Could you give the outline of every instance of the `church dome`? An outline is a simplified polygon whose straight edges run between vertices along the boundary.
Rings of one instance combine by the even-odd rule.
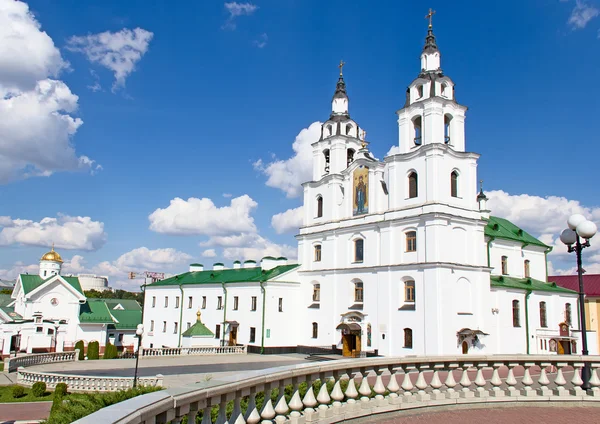
[[[49,261],[58,262],[62,263],[63,261],[59,253],[58,253],[54,251],[54,247],[53,246],[51,251],[46,253],[41,257],[41,261]]]

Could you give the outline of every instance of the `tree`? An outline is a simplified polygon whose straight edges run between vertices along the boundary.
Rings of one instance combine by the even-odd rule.
[[[143,306],[144,297],[143,293],[139,292],[129,292],[124,290],[118,289],[113,291],[109,290],[99,291],[92,289],[84,292],[85,296],[89,298],[117,299],[130,299],[135,300]]]
[[[77,341],[74,348],[77,349],[79,349],[79,353],[78,360],[84,360],[85,357],[84,344],[83,340],[78,340],[80,341]]]
[[[109,342],[106,345],[103,357],[103,359],[114,359],[118,357],[118,354],[117,347]]]
[[[94,360],[99,359],[99,342],[97,341],[91,341],[93,342],[89,342],[87,356],[89,360]]]

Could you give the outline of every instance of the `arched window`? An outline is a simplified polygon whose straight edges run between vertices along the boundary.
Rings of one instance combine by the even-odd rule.
[[[572,304],[569,303],[565,304],[565,321],[570,327],[572,324],[572,316],[571,305]]]
[[[421,145],[422,141],[422,120],[421,116],[418,116],[413,119],[414,135],[414,144],[417,145]]]
[[[450,128],[451,126],[452,116],[448,114],[447,113],[444,117],[444,140],[445,144],[449,144],[451,139],[450,136],[451,133]]]
[[[442,83],[440,85],[440,94],[441,96],[445,96],[445,94],[446,84]]]
[[[363,302],[364,299],[363,284],[362,282],[355,282],[354,285],[354,301],[357,302]]]
[[[312,300],[315,302],[319,302],[320,300],[320,284],[317,283],[313,285],[313,291]]]
[[[420,85],[416,87],[417,91],[417,98],[419,98],[423,97],[423,91],[424,93],[423,86],[424,85]]]
[[[451,197],[458,197],[458,172],[454,170],[451,174]]]
[[[413,346],[412,329],[408,328],[405,328],[404,331],[404,348],[408,348],[412,349]]]
[[[540,321],[540,326],[544,328],[547,328],[547,319],[546,306],[546,302],[541,302],[539,303]]]
[[[507,256],[502,256],[501,259],[501,271],[503,275],[507,275],[508,273],[508,260]]]
[[[406,251],[409,252],[416,252],[417,248],[417,235],[416,231],[410,231],[406,233]]]
[[[332,125],[330,123],[327,127],[328,133],[329,136],[333,135],[332,129]]]
[[[317,337],[318,339],[318,323],[314,322],[312,324],[312,338],[316,339]]]
[[[354,155],[355,151],[352,149],[348,149],[347,152],[347,166],[348,166],[352,163],[354,159]]]
[[[322,196],[318,196],[317,199],[317,218],[322,217],[323,215],[323,200]]]
[[[315,245],[314,248],[314,261],[316,262],[320,262],[321,260],[321,245]]]
[[[323,152],[325,161],[325,165],[324,170],[327,175],[329,173],[330,165],[330,151],[329,149],[325,149]]]
[[[354,242],[354,262],[363,262],[364,256],[364,240],[362,239],[356,239]]]
[[[404,284],[404,298],[405,302],[410,302],[414,303],[415,301],[415,282],[411,280],[410,281],[406,281]]]
[[[512,311],[513,323],[513,327],[520,327],[520,304],[519,300],[513,300],[512,303]]]
[[[409,194],[409,198],[414,198],[418,197],[418,177],[416,172],[410,172],[412,173],[408,176]]]
[[[524,263],[524,276],[525,278],[529,278],[530,276],[530,262],[529,260],[525,260]]]
[[[347,124],[345,129],[346,131],[346,135],[349,135],[352,129],[352,125],[351,124]]]

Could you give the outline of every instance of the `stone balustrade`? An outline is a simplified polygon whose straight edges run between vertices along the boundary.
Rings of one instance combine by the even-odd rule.
[[[207,346],[205,347],[191,347],[187,348],[183,347],[177,348],[141,348],[141,357],[154,356],[170,356],[193,355],[239,354],[247,354],[247,346],[233,346],[213,347]]]
[[[376,414],[423,407],[462,404],[494,404],[500,402],[600,402],[600,356],[586,356],[585,360],[591,367],[591,389],[583,391],[580,373],[584,364],[584,357],[565,355],[465,356],[458,357],[390,358],[351,359],[282,367],[244,373],[183,388],[171,389],[138,397],[103,409],[76,422],[82,424],[106,422],[154,424],[167,423],[179,424],[184,417],[188,416],[188,423],[194,422],[199,415],[202,424],[212,423],[211,412],[216,416],[215,423],[333,423]]]
[[[106,377],[100,376],[70,375],[32,371],[20,367],[17,371],[17,384],[28,387],[30,387],[37,382],[44,382],[49,390],[53,390],[59,382],[66,383],[68,387],[69,392],[104,392],[124,390],[131,388],[133,385],[133,377]],[[160,374],[154,377],[138,377],[138,386],[162,386],[164,377]]]
[[[24,367],[49,363],[64,362],[77,361],[79,357],[79,349],[67,352],[45,353],[25,355],[4,359],[4,372],[8,373],[15,372],[20,367]]]

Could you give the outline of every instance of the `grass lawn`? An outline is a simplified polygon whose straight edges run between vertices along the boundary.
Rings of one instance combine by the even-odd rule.
[[[53,401],[54,397],[54,393],[47,391],[43,397],[35,398],[31,393],[31,388],[24,388],[25,392],[25,395],[19,398],[14,398],[12,395],[12,386],[0,386],[0,403],[25,402],[51,401]]]

